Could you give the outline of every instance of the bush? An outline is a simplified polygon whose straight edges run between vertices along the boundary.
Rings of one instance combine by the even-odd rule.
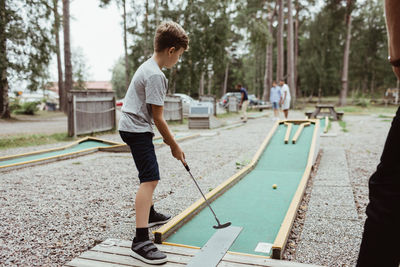
[[[18,110],[22,108],[20,104],[18,99],[13,99],[10,103],[10,112],[15,112],[13,111]]]
[[[14,110],[14,113],[17,114],[34,115],[38,110],[37,105],[41,102],[27,102],[23,104],[22,105],[19,109]]]

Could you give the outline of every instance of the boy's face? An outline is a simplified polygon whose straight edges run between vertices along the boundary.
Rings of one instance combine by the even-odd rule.
[[[279,82],[280,86],[283,86],[285,83],[282,81]]]
[[[175,49],[175,47],[172,47],[167,49],[167,57],[165,67],[168,68],[172,68],[178,61],[181,56],[185,50],[182,48],[181,48],[178,50]]]

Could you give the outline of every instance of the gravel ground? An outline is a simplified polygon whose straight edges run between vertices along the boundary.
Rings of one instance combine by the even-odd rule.
[[[133,234],[135,213],[133,205],[134,193],[138,187],[137,172],[129,153],[114,154],[102,152],[64,161],[21,169],[0,174],[0,206],[0,261],[6,266],[18,265],[29,266],[60,266],[106,238],[131,239]],[[182,147],[185,152],[193,174],[197,177],[202,188],[206,192],[216,186],[236,172],[236,162],[247,163],[252,157],[273,124],[269,117],[250,121],[244,126],[226,130],[218,129],[219,135],[201,137],[183,142]],[[341,147],[345,149],[349,171],[349,176],[357,208],[359,223],[363,223],[365,218],[364,213],[368,198],[367,181],[377,166],[390,123],[387,119],[376,116],[344,116],[347,123],[347,134],[337,129],[337,137],[321,138],[321,147]],[[156,209],[175,215],[182,211],[191,203],[200,197],[185,170],[170,154],[169,148],[164,146],[156,150],[162,176],[161,181],[155,192]],[[296,244],[294,236],[301,236],[302,222],[297,219],[289,244]],[[26,152],[27,148],[18,148],[5,151],[0,151],[0,155],[10,155],[19,150]],[[295,258],[294,249],[286,251],[285,257],[289,259]],[[307,216],[306,205],[301,212],[303,221]],[[101,138],[117,140],[118,135]],[[312,192],[312,182],[306,192]],[[349,255],[350,259],[354,260],[355,255]],[[57,146],[53,144],[44,148]]]
[[[0,202],[0,261],[7,266],[15,265],[34,266],[60,266],[101,241],[111,237],[125,239],[132,238],[135,224],[134,193],[138,187],[137,172],[129,153],[112,154],[103,152],[68,160],[1,173],[0,188],[1,193]],[[183,142],[182,146],[193,174],[198,180],[203,190],[207,192],[238,171],[235,162],[248,163],[273,125],[271,119],[262,118],[255,120],[250,120],[246,125],[228,130],[221,130],[219,135],[197,138]],[[155,208],[164,212],[176,215],[201,196],[188,176],[186,171],[170,154],[169,148],[164,146],[156,150],[162,177],[155,194]]]

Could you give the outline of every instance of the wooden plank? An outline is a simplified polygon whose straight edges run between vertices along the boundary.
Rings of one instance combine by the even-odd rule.
[[[217,266],[228,250],[241,232],[243,228],[241,227],[230,226],[230,227],[224,229],[220,229],[213,235],[196,255],[192,258],[187,266],[192,267],[201,267],[206,266],[213,267]]]
[[[131,254],[131,248],[115,246],[103,246],[100,244],[91,249],[93,251],[107,253],[113,254],[117,254],[123,256],[130,256]],[[168,261],[176,263],[188,263],[192,257],[193,256],[190,256],[166,253],[168,257]]]
[[[308,123],[301,123],[296,132],[292,140],[292,143],[295,144],[300,136],[300,135],[304,128],[305,127],[310,125],[309,121]]]
[[[293,124],[291,123],[285,123],[286,126],[287,124],[287,128],[284,140],[285,145],[286,144],[288,144],[289,140],[292,127]]]
[[[132,257],[128,255],[122,255],[106,253],[99,252],[93,251],[87,251],[78,257],[84,259],[85,259],[110,263],[123,265],[127,266],[142,267],[146,267],[155,266],[153,265],[147,264]],[[171,256],[167,255],[168,259],[168,263],[162,266],[180,267],[184,266],[184,263],[178,263],[170,262],[170,257]]]
[[[126,267],[127,265],[116,264],[112,263],[103,262],[91,260],[79,258],[75,258],[70,262],[65,265],[65,266],[76,267]]]

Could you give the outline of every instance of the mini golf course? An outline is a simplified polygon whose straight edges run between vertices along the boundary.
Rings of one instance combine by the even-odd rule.
[[[33,152],[4,157],[0,157],[0,171],[8,170],[38,164],[48,163],[54,161],[72,158],[100,151],[115,152],[130,152],[129,148],[126,144],[90,137],[86,137],[66,146],[52,149],[41,150]],[[182,133],[175,136],[176,140],[180,141],[198,136],[199,135],[187,134]],[[153,141],[155,145],[162,145],[163,141],[161,137],[155,137]]]
[[[241,253],[276,258],[280,258],[286,243],[293,222],[313,165],[319,150],[318,145],[320,130],[319,120],[297,120],[295,121],[281,121],[276,123],[250,164],[232,177],[206,195],[222,223],[230,220],[234,226],[244,227],[241,233],[230,248],[231,253]],[[215,223],[213,216],[209,210],[204,207],[204,200],[200,199],[155,232],[156,242],[171,245],[194,247],[203,247],[216,231],[212,227]],[[273,185],[277,185],[276,190]]]

